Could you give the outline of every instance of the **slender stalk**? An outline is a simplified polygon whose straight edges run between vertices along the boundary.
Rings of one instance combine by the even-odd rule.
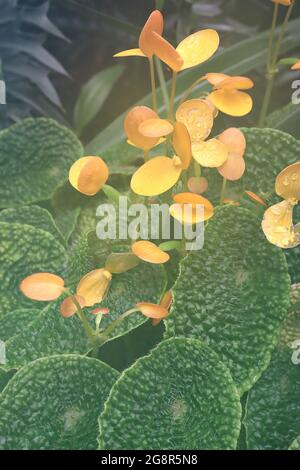
[[[138,309],[137,308],[133,308],[121,314],[118,318],[111,322],[104,332],[103,331],[99,337],[100,343],[101,344],[103,344],[108,340],[109,336],[122,321],[127,317],[133,313],[138,311]]]
[[[149,149],[145,150],[143,150],[144,160],[146,163],[149,159]]]
[[[282,24],[278,39],[275,46],[274,53],[273,51],[273,47],[275,30],[277,22],[278,13],[278,9],[279,5],[275,4],[272,24],[270,36],[268,53],[267,76],[267,85],[263,102],[259,119],[258,126],[263,128],[267,116],[272,95],[275,75],[277,74],[277,67],[278,57],[280,53],[280,49],[292,11],[295,2],[292,2],[288,9],[284,20]]]
[[[222,186],[221,190],[220,199],[220,204],[222,205],[224,202],[226,190],[227,179],[225,178],[223,178]]]
[[[194,176],[199,177],[201,176],[201,167],[199,163],[195,160],[194,161]]]
[[[90,325],[82,309],[75,296],[69,292],[68,292],[77,310],[77,314],[81,321],[84,329],[89,338],[94,342],[95,342],[96,338],[95,332],[91,326]]]
[[[185,91],[180,100],[179,105],[183,103],[188,97],[192,92],[195,87],[200,83],[205,80],[205,77],[203,76],[194,81],[186,91]]]
[[[151,82],[152,100],[153,109],[156,113],[157,111],[157,99],[156,88],[155,73],[155,69],[153,57],[149,57],[150,75]]]
[[[169,118],[172,122],[174,119],[174,105],[176,92],[176,88],[177,72],[175,71],[173,71],[171,86],[170,100],[169,113]]]
[[[160,85],[162,95],[166,111],[167,112],[169,108],[169,97],[165,78],[162,65],[160,60],[159,58],[155,56],[154,60],[155,60],[156,69]]]

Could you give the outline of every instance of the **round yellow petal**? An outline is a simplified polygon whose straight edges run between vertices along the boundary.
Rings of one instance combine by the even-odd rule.
[[[298,202],[300,199],[300,161],[290,165],[280,172],[277,177],[275,183],[275,188],[276,194],[280,196],[284,199],[295,198]]]
[[[163,16],[159,10],[156,10],[151,13],[146,22],[140,34],[139,41],[139,46],[141,50],[148,57],[152,57],[154,53],[152,45],[152,34],[151,36],[152,31],[156,31],[160,36],[162,34],[164,25]]]
[[[67,318],[72,316],[77,313],[77,308],[71,296],[65,298],[64,301],[63,301],[60,306],[60,311],[63,317]],[[79,295],[75,294],[74,296],[81,308],[85,307],[85,299]]]
[[[174,128],[173,139],[172,143],[176,154],[181,159],[183,169],[188,169],[192,158],[191,145],[191,140],[190,135],[185,125],[181,122],[176,122]]]
[[[33,300],[42,301],[51,301],[57,299],[63,293],[64,289],[64,280],[60,277],[56,275],[50,273],[44,272],[39,273],[35,273],[27,277],[21,282],[20,287],[21,292],[27,297]]]
[[[113,55],[113,57],[128,57],[135,56],[142,57],[146,57],[146,56],[139,48],[135,48],[133,49],[125,50],[120,52]]]
[[[239,76],[235,76],[231,77],[227,77],[222,81],[218,82],[215,86],[215,88],[220,88],[224,89],[226,88],[238,90],[244,90],[253,88],[254,84],[252,80],[247,77]]]
[[[183,60],[182,70],[195,66],[199,65],[207,60],[215,53],[219,46],[220,39],[218,34],[215,30],[211,29],[206,29],[194,33],[187,37],[182,41],[179,44],[176,49],[179,54]]]
[[[70,169],[69,174],[69,180],[71,185],[78,191],[88,196],[92,196],[96,194],[106,182],[109,176],[109,171],[107,166],[103,160],[99,157],[93,156],[87,156],[83,157],[75,162]]]
[[[139,130],[139,126],[145,121],[149,119],[156,119],[160,117],[151,109],[145,106],[136,106],[129,111],[124,121],[124,130],[130,142],[135,146],[144,150],[148,150],[155,146],[158,143],[159,137],[153,138],[146,137],[141,134]]]
[[[252,109],[253,105],[253,101],[251,97],[247,93],[236,90],[230,89],[220,89],[212,92],[209,96],[209,98],[216,107],[218,109],[222,112],[231,116],[241,117],[249,113]]]
[[[211,84],[211,85],[216,86],[230,76],[220,73],[209,73],[205,75],[206,80]]]
[[[150,241],[140,240],[141,241],[134,242],[132,246],[132,253],[140,259],[147,262],[155,264],[161,264],[165,263],[169,261],[170,257],[167,253],[163,251],[156,245]]]
[[[168,314],[169,313],[167,309],[160,305],[155,304],[151,303],[140,302],[135,305],[135,306],[142,314],[148,318],[156,319],[160,319],[165,318]]]
[[[183,64],[183,60],[178,53],[174,47],[166,40],[162,36],[158,34],[154,31],[152,31],[151,36],[151,47],[156,56],[170,67],[173,71],[178,72],[181,68]]]
[[[92,306],[97,303],[100,303],[104,298],[112,278],[112,276],[110,272],[102,268],[91,271],[86,274],[80,281],[77,287],[77,294],[85,299],[85,306]]]
[[[264,216],[262,223],[262,228],[265,235],[269,242],[273,244],[282,248],[285,248],[294,243],[295,239],[295,235],[293,225],[293,219],[292,221],[294,203],[290,201],[283,201],[279,203],[272,206],[265,211]]]
[[[190,177],[188,181],[188,188],[190,192],[197,194],[201,194],[207,191],[208,187],[208,180],[204,177],[200,177]]]
[[[164,156],[158,156],[151,159],[139,168],[132,177],[131,182],[131,188],[134,193],[143,196],[154,196],[159,195],[167,191],[175,185],[179,178],[182,170],[182,166],[178,157],[171,158]]]
[[[238,154],[230,153],[229,154],[227,160],[223,165],[217,168],[218,171],[222,177],[228,180],[233,181],[239,180],[243,175],[246,167],[244,158]]]
[[[213,206],[208,199],[196,194],[187,192],[185,193],[180,193],[173,196],[174,204],[170,206],[170,214],[176,219],[182,223],[193,224],[203,221],[207,220],[213,216],[214,212]],[[198,209],[202,209],[203,207],[203,211]]]
[[[196,143],[192,145],[192,151],[193,157],[200,165],[205,167],[214,168],[219,167],[224,164],[228,157],[228,150],[226,146],[221,142],[217,139],[210,139],[209,141]]]
[[[168,135],[173,132],[173,125],[167,120],[165,119],[153,118],[152,119],[148,119],[142,122],[139,126],[139,131],[142,135],[146,137],[150,137],[154,138],[167,136]]]
[[[240,129],[236,128],[229,128],[226,130],[218,136],[218,140],[219,140],[224,144],[225,144],[228,149],[228,151],[233,153],[238,154],[243,157],[246,150],[246,141],[245,137],[243,133]]]
[[[183,123],[186,127],[190,135],[192,143],[201,141],[206,139],[210,134],[213,126],[214,120],[212,108],[203,100],[197,99],[194,99],[183,102],[178,108],[176,112],[176,120]]]

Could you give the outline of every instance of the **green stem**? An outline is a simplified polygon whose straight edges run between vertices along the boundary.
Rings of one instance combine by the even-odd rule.
[[[137,308],[133,308],[129,310],[120,315],[118,318],[111,322],[104,332],[101,333],[99,337],[100,341],[101,346],[102,345],[108,340],[109,336],[122,321],[127,317],[133,313],[138,311],[138,309]]]
[[[149,159],[149,149],[145,150],[143,150],[144,160],[146,163]]]
[[[174,119],[174,105],[176,92],[176,88],[177,72],[175,71],[173,71],[171,87],[170,99],[169,114],[169,118],[172,122]]]
[[[164,102],[166,113],[169,108],[169,104],[170,106],[168,92],[165,78],[162,65],[160,60],[159,58],[155,56],[155,59],[154,57],[158,77]]]
[[[156,90],[155,73],[155,69],[153,57],[149,57],[150,75],[151,82],[152,100],[153,109],[156,113],[157,111],[157,99]]]
[[[224,202],[226,189],[227,179],[225,178],[223,178],[222,186],[221,190],[220,199],[220,204],[222,205]]]
[[[293,8],[294,2],[292,2],[288,9],[284,20],[282,24],[281,28],[277,42],[275,46],[274,52],[272,51],[273,47],[274,37],[278,14],[278,4],[275,4],[274,12],[270,36],[268,53],[267,76],[267,85],[259,119],[258,127],[263,127],[267,116],[272,95],[275,75],[277,74],[277,67],[278,57],[280,53],[280,48],[285,34],[286,28],[290,18]]]
[[[201,167],[199,163],[195,160],[194,161],[194,174],[196,177],[200,177],[201,175]]]
[[[95,332],[91,326],[90,325],[82,309],[75,296],[68,291],[66,289],[66,291],[72,300],[77,310],[77,314],[81,321],[83,325],[83,327],[86,333],[93,343],[96,339],[96,335]]]

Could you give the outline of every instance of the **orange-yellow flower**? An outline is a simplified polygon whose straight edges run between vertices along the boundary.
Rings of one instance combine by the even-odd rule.
[[[77,307],[72,297],[68,295],[63,301],[60,306],[60,311],[63,317],[68,318],[74,315],[77,311]],[[74,297],[81,308],[85,307],[85,299],[79,295],[75,294]]]
[[[193,158],[202,166],[210,168],[215,168],[219,167],[225,163],[228,158],[229,152],[225,144],[218,140],[214,138],[207,141],[198,142],[193,144],[192,147]]]
[[[162,298],[160,302],[160,306],[168,310],[168,312],[173,301],[172,293],[171,290],[167,290],[169,291],[166,291]],[[153,318],[152,321],[152,325],[155,326],[156,326],[161,322],[162,318]]]
[[[218,140],[224,145],[225,145],[229,153],[227,158],[223,165],[222,165],[217,168],[219,173],[226,179],[231,181],[235,181],[239,179],[243,176],[246,167],[244,157],[243,159],[246,148],[246,140],[244,134],[239,129],[235,128],[230,128],[219,135]]]
[[[175,72],[177,72],[182,69],[184,63],[182,58],[173,46],[169,42],[156,32],[152,30],[152,35],[151,42],[155,55],[161,60],[165,63]]]
[[[187,193],[180,193],[173,196],[173,199],[175,203],[170,206],[170,214],[177,220],[182,223],[191,224],[199,223],[199,222],[207,220],[213,216],[214,210],[213,206],[209,200],[197,194],[191,193],[185,192]]]
[[[292,0],[272,0],[272,2],[286,6],[291,6]]]
[[[81,158],[74,163],[71,167],[69,173],[69,180],[71,185],[78,191],[88,196],[92,196],[96,194],[102,187],[106,182],[109,176],[109,171],[107,166],[103,160],[99,157],[95,156],[87,156]]]
[[[159,142],[159,137],[147,137],[142,134],[139,129],[141,124],[146,121],[150,119],[159,119],[159,116],[151,108],[144,106],[136,106],[130,110],[126,116],[124,123],[124,130],[127,137],[131,143],[135,145],[135,146],[144,150],[148,150],[155,146]]]
[[[140,34],[139,41],[139,48],[127,50],[121,52],[114,55],[114,57],[140,56],[151,58],[153,55],[152,42],[151,44],[152,38],[151,34],[153,30],[154,31],[161,35],[163,31],[164,22],[163,21],[163,16],[159,10],[156,10],[151,13],[146,22]]]
[[[167,253],[162,250],[152,242],[143,240],[139,240],[141,241],[134,242],[132,246],[132,253],[140,259],[147,262],[155,264],[163,264],[169,261],[170,257]]]
[[[192,143],[199,142],[204,140],[210,135],[214,122],[214,118],[213,111],[211,107],[205,100],[197,99],[193,99],[184,102],[179,106],[176,112],[176,120],[184,124],[189,132]]]
[[[275,188],[276,194],[284,199],[296,199],[298,202],[300,199],[300,161],[290,165],[280,172],[277,177],[275,183]]]
[[[165,318],[168,314],[169,313],[167,309],[160,305],[151,303],[141,302],[135,305],[135,306],[142,314],[148,318],[156,319],[160,319]]]
[[[27,277],[21,282],[20,287],[21,292],[27,297],[33,300],[42,301],[48,301],[57,300],[64,291],[64,280],[60,277],[54,274],[45,272],[31,274]]]
[[[300,60],[298,61],[294,64],[292,65],[291,70],[299,70],[300,68]]]
[[[148,119],[142,122],[139,126],[139,132],[145,137],[156,138],[160,138],[168,135],[172,133],[174,129],[173,125],[167,120],[165,119],[155,118],[151,118],[153,119]]]
[[[174,126],[174,130],[172,143],[176,154],[180,159],[182,164],[182,168],[185,170],[189,168],[192,159],[191,140],[190,135],[184,123],[180,122],[176,122]]]
[[[175,155],[172,159],[166,156],[158,156],[148,161],[137,170],[132,177],[131,182],[131,188],[134,193],[143,196],[156,196],[164,193],[174,186],[177,182],[183,169],[182,163],[179,157]]]
[[[76,294],[84,298],[86,306],[92,306],[96,304],[101,302],[104,298],[106,294],[110,284],[112,277],[111,273],[107,270],[103,268],[99,269],[96,269],[86,274],[80,281],[77,287]]]
[[[246,93],[239,90],[244,90],[251,89],[254,85],[252,80],[246,77],[241,77],[237,76],[233,77],[227,76],[223,74],[207,74],[206,79],[215,87],[208,97],[215,107],[222,112],[231,116],[243,116],[247,114],[252,110],[253,104],[252,98]]]

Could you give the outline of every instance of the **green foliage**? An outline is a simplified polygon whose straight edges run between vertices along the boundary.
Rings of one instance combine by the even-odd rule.
[[[29,225],[25,225],[14,223],[0,222],[0,240],[1,254],[0,277],[0,293],[1,297],[0,312],[0,316],[24,307],[43,308],[44,304],[35,302],[25,298],[19,289],[19,285],[24,278],[32,273],[45,271],[57,274],[63,274],[67,261],[65,249],[51,234],[42,230]]]
[[[20,333],[26,329],[30,323],[36,319],[41,313],[41,310],[32,308],[24,308],[22,309],[18,308],[5,314],[0,317],[0,338],[2,341],[6,341],[10,338]]]
[[[0,132],[0,163],[2,171],[2,181],[0,191],[0,207],[14,207],[50,198],[56,188],[67,178],[69,169],[72,163],[83,155],[83,150],[81,144],[73,133],[66,128],[49,119],[41,118],[37,119],[27,119]]]
[[[130,368],[123,373],[112,389],[100,419],[100,432],[99,445],[100,449],[124,450],[128,449],[142,450],[235,449],[240,428],[241,408],[237,391],[228,370],[219,360],[216,354],[206,346],[196,340],[186,339],[171,339],[160,344],[150,355],[140,359]]]
[[[61,355],[35,361],[25,367],[13,377],[0,396],[0,449],[95,449],[98,431],[97,418],[113,384],[118,376],[117,372],[98,360],[76,355]]]
[[[267,242],[262,232],[259,219],[246,209],[232,206],[226,206],[218,209],[205,230],[205,244],[203,249],[188,256],[181,262],[180,276],[173,289],[174,301],[170,316],[166,318],[167,336],[190,336],[204,341],[218,353],[222,361],[229,367],[241,395],[252,386],[269,363],[272,350],[275,346],[280,326],[289,305],[289,292],[290,282],[284,257],[280,250]]]

